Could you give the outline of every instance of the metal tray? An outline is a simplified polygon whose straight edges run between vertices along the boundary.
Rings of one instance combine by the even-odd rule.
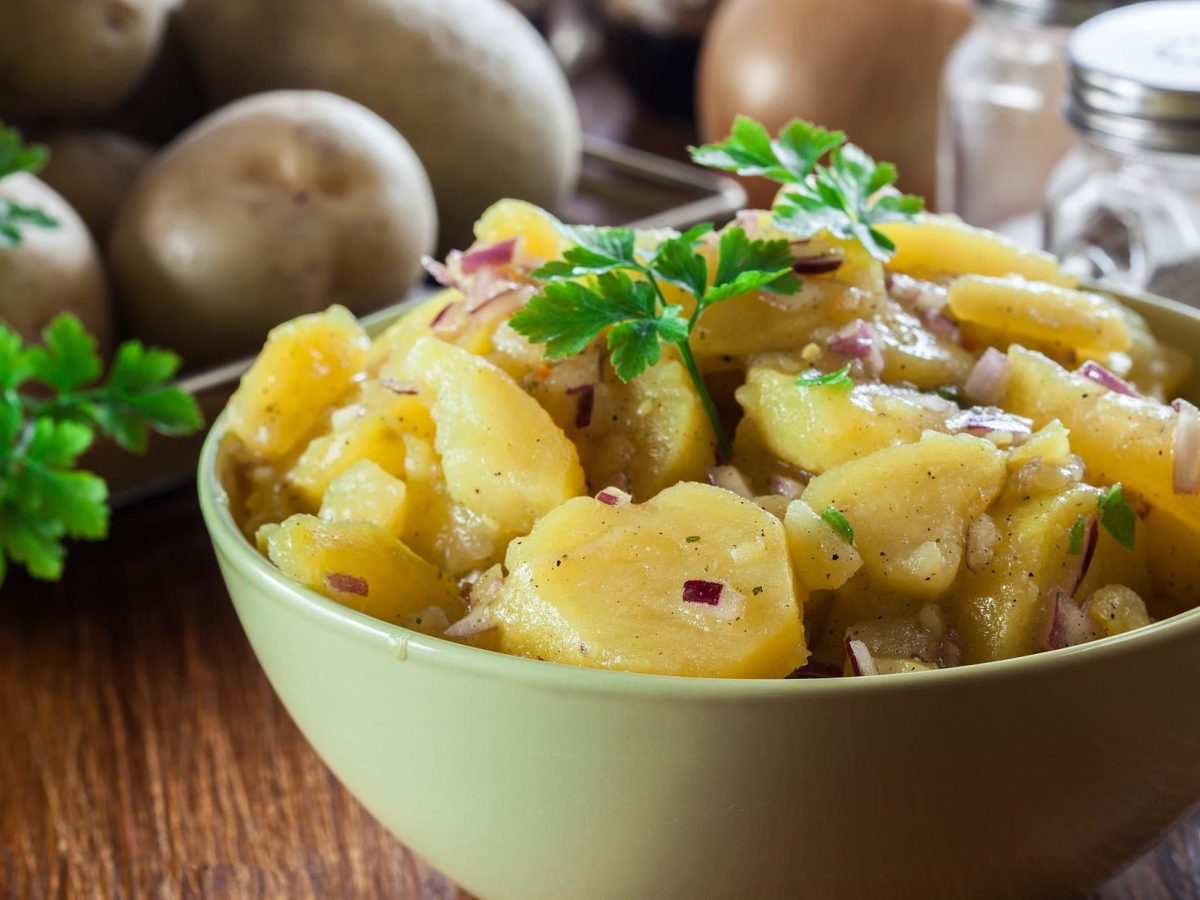
[[[671,227],[682,229],[703,221],[724,222],[743,206],[747,198],[741,186],[731,178],[595,137],[585,136],[581,176],[577,192],[559,212],[566,221],[596,224],[629,224],[640,228]],[[84,464],[108,480],[113,505],[125,505],[192,480],[203,439],[203,434],[181,439],[153,438],[145,456],[132,456],[105,442],[97,444]],[[181,377],[176,384],[195,396],[208,422],[213,421],[226,404],[251,360],[244,359]],[[369,329],[378,329],[396,318],[401,310],[432,291],[429,286],[418,286],[405,300],[363,318]]]

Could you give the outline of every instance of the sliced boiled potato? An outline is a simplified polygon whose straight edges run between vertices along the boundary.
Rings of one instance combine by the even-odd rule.
[[[883,314],[871,323],[878,340],[878,344],[884,365],[881,377],[885,382],[907,383],[923,390],[963,383],[975,364],[975,357],[962,347],[934,335],[912,314],[889,302]]]
[[[824,511],[831,506],[847,518],[854,530],[854,545],[861,556],[869,582],[916,597],[934,598],[945,594],[953,584],[962,560],[967,529],[972,520],[984,512],[1000,492],[1007,474],[1003,455],[990,442],[966,435],[950,436],[927,432],[919,442],[890,447],[835,467],[813,479],[801,497],[813,511]]]
[[[295,515],[265,534],[268,556],[285,574],[304,586],[365,614],[397,624],[430,605],[441,607],[452,621],[466,610],[453,583],[439,572],[437,568],[414,553],[394,535],[375,524],[360,522],[328,522],[309,515]]]
[[[788,560],[782,523],[752,503],[716,487],[686,482],[670,487],[646,503],[612,506],[590,498],[573,499],[541,519],[528,537],[512,542],[505,562],[509,573],[493,613],[498,624],[498,647],[504,652],[585,666],[664,674],[723,677],[782,677],[801,665],[806,657],[798,600]]]
[[[831,590],[839,588],[862,568],[863,562],[858,550],[800,498],[788,503],[783,521],[789,553],[795,575],[800,584],[808,590]]]
[[[463,301],[459,291],[447,290],[436,294],[398,318],[372,341],[366,365],[367,370],[372,373],[378,373],[381,367],[390,359],[403,360],[418,338],[431,333],[430,325],[449,304]]]
[[[1061,351],[1122,352],[1130,349],[1132,341],[1126,318],[1117,304],[1102,295],[1024,279],[1018,276],[993,277],[967,274],[953,282],[949,289],[948,309],[958,320],[983,326],[1006,336],[1011,341],[1049,345]]]
[[[262,351],[242,380],[227,408],[227,428],[258,461],[271,462],[282,459],[319,426],[321,412],[348,392],[356,375],[362,371],[370,343],[366,333],[347,309],[335,306],[322,313],[300,316],[272,330]]]
[[[331,522],[367,522],[378,526],[391,534],[399,535],[403,532],[407,501],[407,488],[403,481],[391,475],[369,459],[362,459],[331,482],[323,497],[319,515],[323,520]]]
[[[541,406],[502,370],[458,347],[425,335],[417,340],[405,361],[407,376],[428,393],[429,408],[436,427],[435,448],[439,454],[447,488],[454,501],[492,520],[507,537],[528,532],[538,518],[572,497],[584,492],[585,480],[576,449]]]
[[[970,226],[955,217],[927,215],[913,221],[883,223],[875,226],[896,244],[896,252],[888,264],[888,270],[935,281],[946,277],[969,273],[997,277],[1017,275],[1030,280],[1070,287],[1078,280],[1063,272],[1056,258],[1044,252],[1028,249],[996,233]]]
[[[797,386],[795,376],[763,367],[752,368],[745,383],[735,394],[746,414],[735,438],[735,452],[756,436],[774,456],[810,473],[820,473],[849,460],[861,458],[887,446],[915,442],[925,430],[941,428],[957,408],[941,398],[882,384]]]
[[[545,261],[559,258],[570,245],[559,233],[557,222],[549,213],[537,206],[521,200],[503,199],[490,206],[474,225],[474,233],[477,240],[483,243],[496,243],[515,238],[519,239],[523,252],[537,259]]]

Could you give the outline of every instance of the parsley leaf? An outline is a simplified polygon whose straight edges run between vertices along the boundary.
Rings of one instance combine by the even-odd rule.
[[[802,181],[821,157],[846,141],[844,133],[831,131],[797,118],[785,125],[777,139],[773,140],[763,125],[745,116],[737,116],[730,137],[725,141],[689,148],[693,161],[702,166],[730,171],[746,176],[761,176],[784,183]]]
[[[1122,485],[1119,481],[1106,490],[1098,500],[1098,506],[1101,512],[1101,524],[1117,542],[1130,551],[1134,550],[1136,521],[1136,516],[1124,498]]]
[[[0,178],[20,172],[37,172],[43,168],[48,158],[48,152],[44,146],[25,144],[19,132],[0,123]],[[57,221],[38,208],[21,204],[7,198],[0,198],[0,247],[16,248],[22,243],[22,230],[28,227],[51,228],[57,227]]]
[[[837,370],[825,374],[814,368],[800,374],[795,381],[796,386],[810,387],[853,388],[853,381],[850,376],[850,365],[848,364]]]
[[[832,527],[845,539],[847,543],[853,544],[854,540],[854,531],[853,527],[847,518],[837,509],[830,504],[819,516]]]
[[[144,450],[150,429],[165,434],[188,434],[202,426],[202,418],[192,396],[164,383],[176,373],[180,361],[174,354],[129,342],[119,347],[107,379],[96,385],[104,369],[93,339],[74,316],[62,314],[43,331],[43,345],[26,348],[14,331],[0,324],[0,522],[0,584],[7,571],[7,559],[24,567],[35,577],[52,580],[61,577],[65,556],[64,539],[100,539],[106,535],[108,523],[107,486],[97,475],[76,469],[79,458],[92,444],[97,430],[114,438],[124,449]]]
[[[1070,555],[1077,555],[1081,554],[1083,550],[1086,525],[1083,515],[1077,517],[1069,531],[1069,551]]]

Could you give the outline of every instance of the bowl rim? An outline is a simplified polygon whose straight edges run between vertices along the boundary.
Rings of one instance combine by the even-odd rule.
[[[218,453],[226,433],[227,411],[223,411],[208,431],[199,460],[197,486],[203,519],[216,551],[271,600],[344,635],[366,640],[398,660],[418,659],[431,664],[449,666],[480,677],[493,677],[534,685],[540,688],[604,693],[665,695],[680,698],[717,698],[748,699],[901,690],[917,686],[927,689],[1036,673],[1089,661],[1113,660],[1134,650],[1143,651],[1180,638],[1184,633],[1200,633],[1200,606],[1129,632],[1070,647],[1013,658],[935,670],[895,673],[882,677],[852,678],[728,678],[668,675],[593,668],[532,659],[462,644],[425,634],[366,615],[292,581],[258,552],[234,521],[228,495],[217,472]],[[1126,292],[1098,287],[1124,302],[1153,306],[1200,322],[1200,311],[1177,302],[1138,292]]]

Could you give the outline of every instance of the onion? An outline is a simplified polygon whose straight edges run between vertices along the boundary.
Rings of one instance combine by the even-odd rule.
[[[423,268],[433,279],[444,287],[461,289],[461,282],[447,266],[427,255],[423,255],[420,260]]]
[[[878,671],[872,656],[866,645],[861,640],[847,638],[846,643],[847,656],[850,663],[852,674],[856,676],[877,675]]]
[[[599,492],[595,495],[595,499],[610,506],[620,506],[632,502],[632,496],[628,493],[616,487],[609,486]]]
[[[961,343],[961,333],[956,323],[939,310],[932,309],[922,312],[920,318],[929,332],[938,337],[955,344]]]
[[[1195,494],[1200,487],[1200,410],[1190,403],[1178,398],[1171,404],[1178,412],[1173,451],[1173,489],[1176,494]]]
[[[367,581],[362,577],[341,573],[329,573],[324,576],[324,584],[332,590],[363,597],[367,597],[369,592],[369,586]]]
[[[809,663],[786,676],[787,679],[805,679],[839,677],[842,675],[842,670],[833,665],[813,662]]]
[[[772,475],[769,481],[770,491],[772,494],[781,496],[790,500],[798,498],[802,493],[804,489],[804,485],[800,482],[796,480],[785,476],[777,475]]]
[[[1095,628],[1086,612],[1068,595],[1060,589],[1051,589],[1049,600],[1051,606],[1048,630],[1044,645],[1049,649],[1059,649],[1084,643],[1097,637]]]
[[[999,540],[999,534],[994,522],[985,512],[973,520],[968,528],[966,540],[965,557],[967,568],[972,572],[979,572],[991,562],[995,548]]]
[[[864,372],[871,377],[878,378],[884,368],[884,361],[878,345],[876,333],[870,325],[860,319],[855,319],[830,336],[827,340],[828,349],[845,357],[860,360],[863,365]]]
[[[498,566],[484,573],[480,578],[469,590],[468,599],[470,610],[467,615],[445,629],[444,634],[451,637],[466,637],[488,631],[496,627],[496,622],[492,614],[495,605],[501,597],[504,581]]]
[[[839,249],[831,248],[813,255],[795,257],[791,268],[794,273],[814,275],[831,273],[839,269],[845,261],[845,254]]]
[[[440,310],[430,323],[431,330],[440,334],[453,334],[458,332],[466,322],[466,310],[464,304],[456,300],[447,304]]]
[[[470,275],[485,267],[505,265],[512,262],[517,242],[516,237],[495,243],[474,247],[463,254],[461,264],[463,273]]]
[[[1095,361],[1088,360],[1077,369],[1076,373],[1116,393],[1133,397],[1141,396],[1132,386]]]
[[[683,602],[704,604],[714,606],[719,605],[724,586],[721,582],[702,580],[687,580],[683,582],[682,595]]]
[[[902,306],[922,312],[943,310],[948,301],[948,291],[946,287],[933,282],[920,280],[901,273],[889,273],[886,279],[886,288],[890,297]]]
[[[943,669],[960,665],[962,657],[961,645],[955,629],[949,629],[942,642],[939,663]]]
[[[475,316],[486,308],[490,317],[496,318],[504,316],[524,306],[533,292],[533,288],[529,286],[518,285],[511,282],[504,282],[507,286],[491,294],[468,308],[468,314]]]
[[[565,394],[578,397],[577,401],[575,423],[576,428],[586,428],[591,424],[595,395],[595,386],[591,384],[582,384],[567,389]]]
[[[415,395],[419,394],[419,389],[414,383],[398,379],[391,377],[386,376],[379,378],[380,385],[392,392],[399,395]]]
[[[1032,434],[1032,420],[995,407],[977,406],[962,411],[949,418],[946,423],[946,428],[952,432],[965,432],[981,436],[995,432],[1004,433],[1015,437]]]
[[[755,240],[760,232],[760,225],[762,216],[765,211],[752,209],[744,209],[738,211],[735,217],[735,226],[742,228],[749,240]]]
[[[1080,553],[1074,557],[1073,565],[1068,573],[1060,590],[1070,598],[1074,597],[1077,590],[1089,571],[1099,536],[1099,524],[1096,515],[1090,515],[1085,519],[1084,526],[1083,545]]]
[[[711,484],[732,492],[746,499],[752,499],[754,494],[744,476],[737,468],[731,465],[722,465],[708,468],[708,479]]]
[[[989,347],[981,356],[963,385],[963,394],[978,403],[994,406],[1002,399],[1008,375],[1009,364],[1007,356],[994,348]]]

